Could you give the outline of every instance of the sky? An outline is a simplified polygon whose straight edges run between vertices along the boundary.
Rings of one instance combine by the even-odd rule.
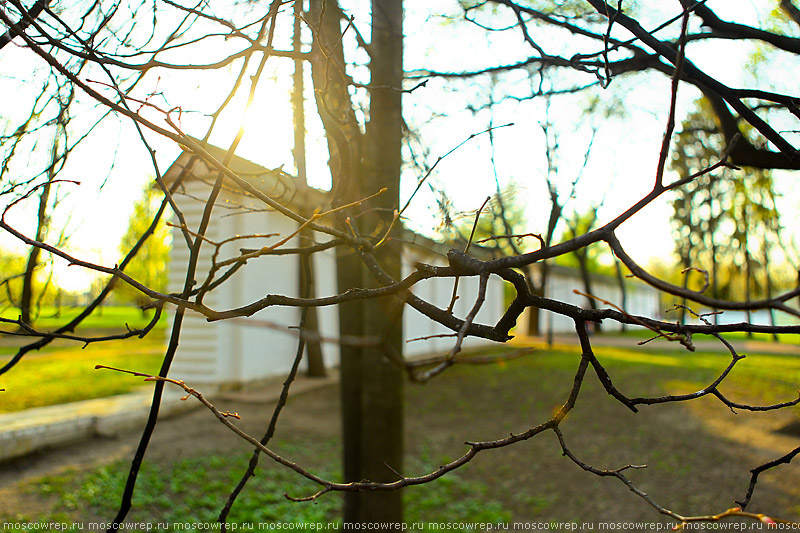
[[[443,160],[429,179],[434,186],[445,188],[458,211],[473,211],[496,190],[496,182],[516,185],[515,201],[527,207],[528,232],[543,233],[550,207],[544,180],[547,166],[544,151],[546,142],[541,125],[549,118],[559,129],[559,174],[553,178],[564,197],[576,176],[581,175],[577,195],[566,207],[581,212],[602,201],[600,221],[609,221],[647,193],[652,186],[666,115],[670,80],[657,74],[617,80],[600,97],[616,96],[621,104],[608,118],[588,120],[584,112],[589,95],[553,98],[547,116],[543,99],[523,101],[507,100],[481,112],[467,109],[504,96],[522,94],[528,81],[498,82],[491,92],[470,82],[454,83],[432,78],[426,86],[404,96],[405,118],[424,141],[414,149],[426,151],[429,165],[470,136],[490,126],[514,124],[494,131],[494,151],[486,134],[474,138]],[[133,202],[154,176],[148,155],[127,121],[111,116],[72,155],[63,177],[82,182],[61,188],[64,199],[55,216],[56,225],[68,229],[70,251],[86,259],[110,265],[119,260],[117,245],[128,224]],[[405,54],[407,71],[425,68],[454,71],[496,64],[499,51],[506,63],[525,56],[528,52],[517,31],[489,35],[475,27],[460,27],[455,40],[450,32],[453,23],[435,13],[407,9]],[[260,85],[256,101],[246,116],[246,134],[236,154],[267,167],[292,169],[291,109],[287,99],[291,68],[287,61],[268,62],[268,73]],[[204,135],[210,103],[222,100],[235,70],[229,67],[213,74],[186,72],[151,72],[141,84],[138,95],[156,94],[151,101],[166,108],[181,105],[181,127],[192,136]],[[619,236],[631,255],[643,265],[657,258],[669,260],[674,246],[669,225],[670,208],[666,197],[653,203],[620,228]],[[689,55],[699,66],[733,86],[749,83],[746,60],[751,51],[727,42],[689,47]],[[40,61],[25,49],[6,47],[0,57],[0,94],[16,94],[31,98],[38,85],[26,72],[27,65]],[[330,181],[321,126],[307,105],[309,180],[312,187],[329,188]],[[407,213],[409,226],[428,235],[440,224],[433,194],[424,187]],[[243,115],[245,96],[241,90],[210,140],[223,147],[232,141]],[[776,175],[783,202],[784,225],[797,227],[800,198],[792,175]],[[724,16],[759,16],[751,1],[708,2]],[[58,270],[62,285],[75,291],[86,287],[94,275],[61,265]],[[177,146],[149,133],[162,173],[179,154]],[[678,118],[688,113],[698,92],[683,85],[678,98]],[[342,2],[356,17],[353,23],[368,36],[368,15],[358,8],[365,2]],[[30,233],[33,210],[23,205],[9,219]],[[406,169],[403,191],[408,196],[420,177],[420,170]],[[593,124],[597,128],[587,166],[581,167]],[[546,35],[541,41],[559,52],[559,37]],[[455,12],[452,1],[437,3],[442,12]],[[2,235],[0,246],[19,249],[18,245]],[[14,110],[0,104],[1,115],[13,117]],[[89,97],[79,96],[88,110],[91,104]],[[219,50],[207,49],[209,58]],[[16,110],[26,109],[15,100]]]

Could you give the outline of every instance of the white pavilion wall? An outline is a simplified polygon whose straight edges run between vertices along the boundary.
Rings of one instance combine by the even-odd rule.
[[[405,306],[403,330],[406,343],[404,347],[406,356],[414,356],[437,353],[449,350],[455,342],[454,332],[429,318],[411,307]],[[454,283],[454,278],[430,278],[417,283],[411,289],[412,293],[424,300],[442,309],[446,309],[451,301]],[[503,282],[498,276],[490,276],[486,293],[486,300],[473,322],[492,326],[502,317],[504,310],[504,299]],[[452,313],[463,320],[471,310],[478,296],[479,276],[459,277],[457,298]],[[407,251],[404,255],[403,275],[407,276],[414,271],[413,264],[418,261],[442,265],[446,263],[441,259],[436,260],[429,256],[421,256]],[[465,349],[494,343],[483,338],[467,337],[462,345]],[[436,335],[449,335],[442,338]]]
[[[214,384],[220,381],[225,369],[218,356],[219,345],[224,342],[225,335],[221,323],[210,323],[200,314],[187,310],[184,315],[178,349],[170,373],[170,377],[183,380],[192,385]],[[182,232],[176,228],[172,228],[172,249],[170,256],[168,278],[168,292],[180,293],[183,289],[190,252]],[[196,230],[202,217],[204,203],[190,198],[189,195],[200,198],[207,188],[203,183],[187,184],[187,196],[179,195],[176,198],[188,227],[192,230]],[[203,245],[201,252],[195,279],[202,280],[210,267],[212,251],[211,246]],[[212,308],[217,309],[225,303],[219,300],[223,295],[221,291],[215,291],[206,296],[204,303]],[[221,229],[218,224],[212,223],[207,230],[206,237],[211,240],[220,239]],[[174,316],[174,306],[169,306],[167,310],[170,318],[170,327]]]
[[[298,331],[289,327],[299,325],[300,309],[291,307],[271,306],[249,316],[211,323],[197,313],[187,311],[176,358],[170,375],[193,385],[235,386],[286,373],[293,363],[297,346]],[[299,295],[299,258],[293,255],[260,257],[250,260],[219,288],[205,296],[204,303],[215,310],[233,309],[253,302],[269,294]],[[226,192],[221,197],[213,213],[206,237],[211,241],[220,242],[236,235],[277,234],[281,236],[236,240],[221,246],[218,260],[239,256],[241,248],[254,249],[270,244],[295,231],[296,223],[279,214],[269,211],[243,213],[225,206],[244,203],[243,197]],[[320,335],[326,340],[322,346],[326,367],[339,366],[339,345],[329,340],[338,338],[338,306],[317,307]],[[316,296],[337,295],[335,250],[331,249],[313,255]],[[405,339],[454,333],[406,305],[403,328]],[[204,203],[196,199],[207,196],[208,186],[201,182],[190,182],[186,195],[176,195],[190,229],[196,229],[201,218]],[[170,257],[169,291],[181,292],[189,254],[183,236],[173,229],[173,251]],[[415,294],[443,309],[450,303],[453,285],[453,278],[439,278],[422,281],[412,289]],[[478,323],[494,325],[503,313],[503,281],[492,275],[484,304],[476,319]],[[461,277],[454,314],[462,319],[470,312],[478,293],[478,277]],[[454,344],[454,336],[408,342],[403,347],[409,356],[446,351]],[[212,244],[204,243],[196,278],[200,285],[205,280],[211,264]],[[406,251],[403,258],[405,275],[412,271],[414,262],[431,258]],[[464,348],[490,343],[482,339],[467,338]],[[300,245],[296,236],[283,247],[294,247]],[[318,242],[324,242],[328,236],[317,236]]]
[[[577,271],[572,275],[565,275],[562,271],[551,273],[548,277],[546,294],[548,298],[588,309],[590,305],[587,298],[574,292],[574,290],[585,291],[585,287]],[[660,317],[659,298],[657,290],[640,282],[633,283],[629,281],[626,284],[626,301],[624,309],[628,314],[656,318]],[[592,282],[592,291],[594,296],[608,301],[622,308],[622,294],[618,284],[613,278],[602,278],[596,277]],[[574,322],[568,317],[547,311],[543,309],[540,314],[540,330],[543,334],[549,331],[557,334],[574,332]],[[605,320],[602,325],[603,331],[621,331],[621,323],[611,320]],[[597,308],[606,308],[611,307],[597,300]]]

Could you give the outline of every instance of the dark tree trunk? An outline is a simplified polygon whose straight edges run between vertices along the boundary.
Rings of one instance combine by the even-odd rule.
[[[574,251],[579,263],[579,268],[584,288],[584,292],[589,295],[593,295],[591,280],[591,275],[588,269],[586,254],[586,248]],[[597,302],[592,298],[587,298],[590,309],[595,310],[597,309]],[[598,321],[594,326],[595,331],[600,331],[601,327]]]
[[[369,195],[385,187],[388,191],[376,198],[362,217],[367,229],[388,228],[399,201],[399,186],[402,158],[401,154],[402,138],[402,25],[403,13],[401,0],[372,0],[371,78],[370,119],[366,129],[365,152],[361,191],[362,195]],[[403,418],[403,397],[404,369],[395,359],[402,351],[402,315],[397,298],[390,297],[363,301],[363,317],[366,334],[381,336],[381,345],[367,347],[362,354],[363,401],[361,476],[374,481],[395,481],[398,477],[395,472],[402,472],[404,427]],[[403,521],[402,493],[397,490],[358,493],[359,504],[345,513],[345,522],[377,523],[384,522],[398,523]],[[395,279],[401,279],[400,247],[396,241],[388,240],[374,253],[378,263]],[[377,286],[372,276],[368,274],[363,284]]]
[[[313,71],[316,98],[329,143],[334,205],[343,205],[373,194],[383,188],[388,190],[364,205],[359,216],[340,220],[340,227],[367,235],[386,230],[398,205],[402,134],[402,0],[374,0],[372,6],[370,120],[362,137],[355,118],[348,91],[348,80],[342,77],[344,70],[339,23],[343,15],[335,2],[315,0],[311,4],[311,22],[317,24]],[[403,366],[391,360],[402,354],[402,322],[396,297],[349,302],[340,307],[340,336],[348,341],[341,344],[341,382],[344,454],[344,476],[346,481],[386,481],[398,479],[395,471],[402,471],[403,439]],[[345,493],[344,523],[402,522],[401,492],[379,492]],[[360,260],[357,251],[341,249],[337,254],[337,280],[340,292],[354,287],[377,286],[376,281]],[[399,247],[389,238],[373,255],[389,275],[399,279],[401,272]],[[351,339],[369,340],[378,337],[382,340],[379,344],[369,342],[351,343]]]
[[[711,191],[709,191],[709,206],[710,210],[709,229],[709,233],[711,257],[711,285],[712,297],[716,299],[719,298],[718,283],[718,248],[716,244],[716,220],[717,215],[715,214],[713,198]],[[714,325],[718,325],[720,316],[716,313],[717,309],[713,308],[714,313],[713,317]]]
[[[29,253],[23,277],[19,306],[20,314],[20,319],[23,323],[30,324],[33,318],[34,279],[36,270],[38,268],[41,249],[37,247],[32,247]],[[45,239],[49,222],[48,210],[54,169],[57,161],[58,144],[56,140],[53,145],[51,169],[47,182],[42,185],[39,200],[37,215],[37,225],[35,235],[35,240],[40,243]]]
[[[534,295],[542,297],[547,297],[547,281],[549,273],[548,263],[545,261],[540,262],[539,281],[532,279],[532,272],[528,279],[528,284],[529,288]],[[541,308],[535,306],[528,307],[529,312],[528,317],[528,335],[537,336],[543,334],[542,315]],[[547,334],[549,337],[552,333],[548,328]]]
[[[689,283],[689,272],[688,270],[691,266],[691,258],[692,250],[690,244],[683,255],[683,253],[681,259],[683,269],[682,282],[682,286],[684,290],[688,289]],[[687,304],[687,299],[684,295],[681,299],[681,306],[679,310],[679,323],[683,325],[686,323],[687,312],[686,308]],[[691,244],[691,235],[687,237],[687,238]]]
[[[19,304],[20,320],[26,324],[31,324],[32,318],[34,276],[39,262],[40,250],[38,247],[32,247],[29,253],[23,277],[21,295]],[[39,202],[39,212],[35,239],[41,243],[46,227],[46,209],[50,188],[50,182],[43,187]]]
[[[627,293],[624,278],[620,264],[619,260],[615,258],[614,261],[616,272],[618,284],[619,284],[621,300],[621,308],[626,311],[627,307]],[[623,321],[621,324],[621,331],[624,332],[626,331],[626,325]]]
[[[362,350],[359,346],[343,343],[340,348],[341,403],[342,415],[343,467],[344,480],[349,482],[362,480],[361,472],[363,403]],[[337,280],[339,293],[352,287],[361,286],[362,272],[362,265],[357,255],[351,250],[344,248],[337,248]],[[339,325],[340,337],[344,339],[354,339],[362,337],[364,333],[364,324],[362,319],[363,301],[354,301],[340,304],[339,311]],[[344,496],[344,513],[345,521],[353,522],[358,515],[362,500],[360,493],[346,492]]]
[[[301,190],[308,188],[306,172],[304,93],[304,60],[296,59],[293,77],[293,85],[292,98],[294,121],[294,145],[293,154],[297,169],[297,175],[298,185]],[[318,324],[317,307],[309,307],[307,311],[304,330],[307,362],[307,372],[310,377],[324,377],[326,373]],[[299,287],[299,294],[304,297],[316,297],[314,281],[313,257],[309,257],[307,267],[300,268]],[[301,48],[301,30],[302,2],[298,1],[294,3],[293,49],[299,52]],[[304,230],[300,233],[301,245],[309,244],[314,232]],[[307,217],[312,214],[306,211],[301,214]]]
[[[752,269],[752,261],[749,249],[749,211],[747,203],[743,207],[743,220],[742,225],[743,229],[742,233],[744,254],[745,270],[745,278],[744,282],[745,296],[745,301],[750,302],[752,298],[751,291]],[[752,318],[750,309],[745,309],[746,321],[751,324]],[[749,330],[746,334],[748,338],[752,338],[753,334]]]
[[[750,302],[752,298],[751,291],[752,262],[749,251],[745,248],[745,277],[744,281],[745,299],[746,302]],[[746,321],[751,324],[752,318],[750,309],[745,309],[746,317]],[[749,338],[753,337],[752,331],[748,331],[745,335]]]
[[[41,187],[37,215],[37,225],[35,235],[35,240],[40,243],[45,239],[50,220],[48,212],[53,181],[58,171],[59,166],[65,163],[68,150],[65,145],[63,155],[61,151],[61,135],[65,133],[66,127],[69,121],[68,111],[74,97],[74,90],[70,90],[69,94],[65,101],[59,101],[60,107],[58,115],[55,121],[55,131],[50,154],[51,159],[47,174],[47,180]],[[41,250],[37,247],[32,247],[28,257],[24,274],[19,306],[21,321],[27,324],[31,324],[32,314],[35,271],[38,265]],[[37,2],[37,6],[43,3]]]
[[[764,263],[763,265],[765,277],[765,295],[767,299],[772,299],[773,295],[772,279],[770,274],[769,247],[766,234],[763,247],[763,259]],[[775,327],[775,316],[774,309],[770,308],[768,311],[769,313],[770,325]],[[772,336],[774,342],[780,342],[780,338],[777,334],[773,333]]]
[[[527,331],[528,335],[535,336],[541,333],[540,323],[541,311],[539,307],[535,306],[530,306],[528,309],[528,318]],[[543,296],[543,292],[538,287],[531,292],[538,296]]]
[[[326,371],[322,349],[322,344],[319,330],[317,309],[315,307],[307,308],[307,313],[302,334],[305,336],[305,345],[307,361],[307,374],[311,377],[326,377]],[[306,265],[300,269],[300,274],[299,278],[300,290],[299,294],[303,297],[316,297],[314,278],[314,268],[313,257],[309,256],[306,260]],[[305,234],[301,231],[301,237]]]
[[[361,134],[353,112],[347,88],[347,80],[341,75],[344,71],[344,59],[342,49],[338,44],[341,36],[339,23],[343,16],[337,2],[330,0],[311,0],[309,21],[315,25],[312,55],[312,75],[316,103],[326,134],[330,158],[329,162],[332,178],[332,203],[337,206],[347,203],[351,196],[357,196],[352,183],[360,171],[361,149]],[[342,411],[343,475],[346,481],[360,480],[362,400],[362,383],[361,370],[362,348],[353,343],[343,341],[340,346],[341,406]],[[363,265],[354,251],[340,246],[336,251],[337,269],[337,291],[343,292],[351,288],[361,286]],[[339,334],[341,339],[355,339],[363,337],[362,301],[342,303],[339,308]],[[344,516],[351,516],[360,501],[357,493],[346,492],[344,496]],[[347,229],[346,221],[341,217],[336,220],[339,227]]]

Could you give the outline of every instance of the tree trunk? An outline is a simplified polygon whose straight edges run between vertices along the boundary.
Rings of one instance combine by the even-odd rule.
[[[304,98],[304,61],[296,58],[293,76],[292,98],[294,122],[294,145],[293,154],[297,170],[298,187],[302,192],[308,188],[306,172],[305,127]],[[307,374],[312,377],[324,377],[326,373],[319,332],[317,307],[309,307],[307,311],[304,330],[307,362]],[[307,264],[300,268],[299,285],[298,293],[303,297],[316,297],[314,281],[315,276],[313,257],[308,257]],[[298,53],[301,49],[301,18],[303,13],[301,0],[294,3],[293,48]],[[310,243],[314,232],[304,230],[300,232],[301,246]],[[307,217],[312,214],[306,211],[302,215]]]
[[[713,196],[709,190],[709,206],[710,210],[709,229],[709,233],[711,256],[711,286],[712,296],[715,300],[719,298],[718,283],[718,251],[716,243],[716,228],[717,216],[715,213]],[[719,315],[716,308],[713,308],[714,315],[713,316],[714,325],[719,325]]]
[[[32,311],[33,307],[34,279],[36,270],[38,266],[41,248],[33,246],[29,253],[23,277],[19,307],[21,321],[26,324],[31,324],[33,317]],[[42,242],[46,237],[49,221],[48,210],[55,165],[57,164],[58,142],[56,136],[52,148],[52,154],[51,169],[48,176],[48,181],[42,185],[39,200],[37,215],[37,225],[34,239],[38,242]]]
[[[692,263],[692,257],[691,234],[687,238],[687,247],[681,250],[681,263],[683,272],[682,275],[682,287],[685,291],[689,286],[689,269]],[[682,325],[686,324],[687,312],[686,308],[688,303],[686,297],[682,295],[681,302],[681,306],[679,310],[679,323]]]
[[[580,271],[585,293],[589,295],[593,295],[591,283],[591,275],[588,269],[586,254],[586,250],[584,247],[583,249],[577,250],[574,253],[578,260]],[[587,298],[590,310],[597,310],[597,301],[593,298]],[[594,331],[600,331],[601,327],[600,323],[597,321],[594,325]]]
[[[342,417],[343,473],[345,482],[361,481],[362,434],[363,404],[362,347],[343,342],[340,346],[340,388]],[[337,285],[340,293],[350,288],[361,286],[362,272],[363,266],[356,253],[349,249],[340,247],[337,250]],[[364,324],[362,319],[363,301],[353,301],[339,304],[339,330],[341,339],[353,339],[363,337],[364,331]],[[355,522],[362,502],[361,494],[347,491],[344,495],[344,516],[346,522]]]
[[[340,38],[340,21],[343,16],[337,2],[333,0],[311,0],[308,20],[315,25],[312,53],[312,77],[317,108],[326,133],[332,182],[332,202],[335,207],[349,202],[353,182],[360,171],[361,149],[361,134],[353,112],[347,88],[347,80],[341,75],[344,71],[344,59],[342,47],[338,45]],[[343,478],[348,481],[360,480],[361,435],[362,405],[361,348],[352,342],[340,342],[340,363],[343,459]],[[337,289],[339,293],[361,285],[363,265],[354,250],[337,246]],[[362,302],[358,300],[339,304],[339,339],[355,339],[363,337]],[[344,496],[344,516],[352,516],[360,501],[357,493],[346,492]],[[348,229],[343,215],[336,219],[338,227]]]
[[[307,361],[307,375],[311,377],[325,377],[326,373],[318,322],[318,315],[316,307],[309,307],[307,312],[302,333],[305,338],[305,346]],[[308,298],[316,297],[314,278],[314,261],[313,256],[302,257],[304,264],[300,270],[299,280],[301,297]],[[307,232],[301,232],[301,238]]]
[[[371,202],[362,219],[368,230],[388,228],[399,201],[402,135],[402,25],[403,13],[401,0],[372,0],[372,13],[370,119],[366,129],[364,167],[362,175],[361,194],[369,195],[385,187],[388,191]],[[363,301],[363,319],[367,335],[381,335],[381,345],[367,347],[362,354],[363,404],[361,476],[374,481],[393,481],[399,478],[395,472],[402,472],[404,427],[403,414],[403,398],[404,368],[391,359],[402,352],[402,314],[397,312],[399,303],[395,296]],[[377,523],[403,522],[402,493],[398,491],[360,492],[357,505],[344,515],[345,522]],[[375,257],[388,274],[397,279],[401,278],[400,246],[397,241],[387,240],[375,253]],[[363,284],[377,286],[372,276],[368,275]]]
[[[539,307],[533,305],[528,307],[528,315],[527,334],[530,336],[536,336],[540,334],[540,321],[541,311]],[[538,296],[543,296],[538,289],[531,292]]]
[[[745,296],[745,301],[749,303],[752,299],[751,292],[752,268],[752,263],[749,248],[749,213],[748,206],[746,203],[743,207],[743,241],[745,268],[745,278],[744,282]],[[750,309],[745,309],[747,323],[752,323],[752,318]],[[753,337],[752,331],[748,331],[746,334],[749,339]]]
[[[615,256],[614,261],[618,284],[619,284],[621,300],[621,308],[626,311],[627,307],[627,292],[621,266],[619,261]],[[623,321],[621,324],[621,331],[624,332],[626,331],[626,325]]]
[[[769,246],[766,234],[765,236],[763,246],[763,256],[764,264],[763,264],[765,279],[765,295],[767,299],[772,299],[773,295],[772,279],[770,273]],[[768,308],[770,324],[772,327],[776,326],[774,308]],[[772,337],[774,342],[780,342],[780,336],[773,332]]]
[[[745,272],[744,281],[745,301],[749,303],[752,299],[751,290],[752,263],[750,255],[747,249],[745,247]],[[752,318],[750,309],[745,309],[746,319],[748,323],[752,323]],[[753,337],[752,331],[747,331],[745,335],[749,338]]]
[[[65,130],[69,120],[68,111],[74,97],[74,89],[71,89],[65,102],[59,100],[60,108],[54,125],[55,129],[50,156],[50,165],[47,171],[47,181],[42,185],[39,200],[35,238],[36,242],[41,242],[45,239],[50,220],[48,212],[52,185],[58,171],[59,164],[63,166],[69,149],[64,146],[64,154],[59,153],[61,149],[60,136]],[[33,246],[29,254],[24,274],[19,306],[20,314],[20,319],[23,323],[30,324],[32,319],[33,295],[33,288],[35,271],[38,265],[41,249]]]
[[[32,320],[33,294],[33,288],[35,272],[37,268],[40,254],[40,248],[36,247],[32,247],[29,253],[23,277],[21,295],[19,304],[20,320],[26,324],[31,324]],[[43,186],[39,199],[39,203],[37,225],[35,240],[41,242],[46,232],[47,222],[47,215],[46,213],[51,185],[49,181]]]
[[[370,119],[362,139],[349,97],[348,80],[342,77],[344,70],[339,23],[343,17],[338,5],[334,0],[312,0],[310,21],[317,26],[312,73],[318,106],[328,139],[333,187],[333,204],[339,206],[368,196],[385,187],[387,191],[364,205],[359,216],[339,221],[341,228],[373,236],[387,230],[398,204],[402,134],[402,0],[372,0],[372,18]],[[403,441],[403,396],[404,368],[389,360],[402,352],[402,322],[395,296],[379,299],[348,302],[340,307],[340,336],[347,341],[341,344],[341,382],[345,481],[392,481],[397,479],[396,471],[402,471]],[[344,523],[402,522],[402,501],[400,492],[347,492],[345,496]],[[337,251],[337,280],[340,293],[350,288],[378,285],[354,249]],[[383,269],[396,280],[401,276],[400,248],[390,239],[373,253]],[[368,341],[380,336],[380,345]],[[349,342],[353,338],[365,340],[360,343]]]

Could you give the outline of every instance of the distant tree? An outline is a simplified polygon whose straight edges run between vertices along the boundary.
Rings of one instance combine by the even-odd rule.
[[[0,305],[5,309],[11,307],[18,308],[21,291],[22,279],[25,269],[26,257],[20,254],[5,250],[0,250],[0,272],[2,272],[2,279],[0,279]]]
[[[771,243],[779,241],[780,215],[775,204],[776,195],[773,177],[769,170],[747,167],[741,169],[725,168],[718,173],[702,175],[674,193],[672,219],[675,230],[675,246],[683,269],[696,269],[706,272],[709,276],[692,276],[692,287],[699,289],[706,285],[712,297],[741,298],[748,301],[757,296],[764,297],[772,290],[772,280],[764,263],[769,263]],[[682,123],[681,131],[677,135],[671,166],[682,178],[686,178],[706,168],[723,147],[724,138],[715,121],[709,100],[701,99],[696,104],[696,108]],[[688,270],[684,279],[684,286],[691,282]]]
[[[478,246],[495,250],[498,256],[521,248],[521,244],[531,238],[536,240],[536,236],[531,233],[525,233],[527,226],[526,206],[519,201],[519,188],[513,183],[507,185],[488,199],[478,214],[475,209],[465,212],[455,212],[451,204],[440,201],[439,205],[442,224],[438,231],[446,240],[464,244],[472,238],[472,244]]]
[[[577,249],[565,257],[575,257],[584,287],[584,292],[588,295],[595,295],[592,286],[592,274],[597,273],[600,269],[598,244]],[[567,228],[563,234],[563,240],[568,241],[593,230],[598,223],[597,214],[599,206],[593,206],[584,213],[575,212],[571,218],[566,219]],[[593,298],[589,297],[587,303],[590,309],[598,309],[598,302]],[[601,324],[597,323],[595,328],[599,330]]]
[[[4,310],[16,308],[18,313],[24,284],[29,283],[29,294],[33,295],[29,308],[30,312],[29,321],[24,321],[27,325],[39,318],[43,306],[54,306],[53,312],[57,315],[60,311],[61,297],[63,290],[55,284],[51,260],[39,260],[28,282],[26,276],[26,268],[31,256],[6,250],[0,250],[0,309]]]
[[[438,230],[444,239],[463,249],[470,247],[479,248],[498,257],[508,254],[517,254],[524,250],[539,247],[541,236],[528,231],[529,227],[526,215],[527,207],[519,201],[519,188],[512,182],[490,197],[480,209],[460,213],[453,210],[445,195],[442,195],[438,203],[443,224]],[[525,267],[523,271],[529,287],[535,286],[536,280],[531,268]],[[505,297],[508,304],[515,298],[512,285],[507,285]],[[538,333],[535,329],[529,333]]]
[[[63,168],[74,145],[70,144],[68,125],[72,119],[71,108],[75,99],[75,86],[64,85],[51,78],[47,83],[54,86],[51,92],[46,90],[37,98],[32,110],[20,126],[3,138],[3,161],[0,167],[0,196],[14,197],[19,190],[27,190],[26,196],[36,197],[36,213],[34,239],[38,242],[50,240],[63,247],[65,237],[63,230],[59,236],[51,235],[52,214],[58,203],[59,172]],[[20,292],[16,302],[22,323],[30,324],[35,317],[36,310],[46,295],[37,288],[43,265],[49,261],[50,256],[38,247],[30,245],[21,278]],[[51,134],[45,143],[47,156],[44,168],[30,161],[31,151],[38,153],[37,141],[30,139],[44,131]],[[40,284],[39,289],[46,289],[49,283]],[[78,71],[85,62],[78,61]]]
[[[168,271],[169,252],[171,247],[171,233],[165,222],[161,221],[153,233],[145,242],[135,257],[126,268],[126,272],[133,278],[145,285],[151,287],[160,292],[166,291],[168,281],[167,277]],[[161,194],[158,188],[148,185],[141,198],[134,204],[128,227],[119,244],[120,251],[123,256],[139,241],[150,225],[159,207]],[[119,283],[115,289],[115,294],[120,300],[132,302],[139,306],[145,306],[150,300],[140,291],[134,289],[128,284]]]

